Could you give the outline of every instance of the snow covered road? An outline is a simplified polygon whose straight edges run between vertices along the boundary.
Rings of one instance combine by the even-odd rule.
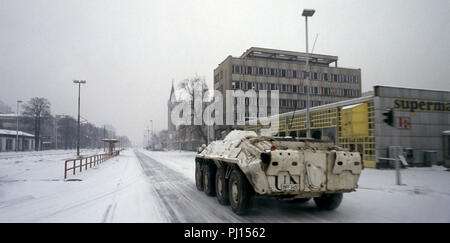
[[[152,171],[150,176],[162,191],[162,196],[173,213],[171,218],[176,222],[450,222],[450,173],[442,167],[434,166],[430,168],[410,168],[402,171],[403,182],[407,185],[395,186],[395,170],[385,170],[365,169],[360,180],[360,188],[355,192],[345,194],[341,205],[336,211],[324,211],[317,208],[312,200],[304,204],[297,204],[290,201],[283,201],[267,198],[256,198],[252,212],[247,217],[234,216],[229,207],[219,205],[214,197],[209,197],[196,189],[194,177],[195,166],[194,159],[195,153],[182,151],[158,152],[139,150],[137,153],[140,161],[147,169]],[[233,215],[231,219],[229,215]]]
[[[233,214],[229,207],[220,205],[214,197],[209,197],[196,189],[194,181],[194,159],[195,153],[174,151],[166,152],[154,152],[141,149],[124,151],[120,156],[110,159],[97,167],[68,178],[73,181],[63,181],[63,160],[72,156],[69,152],[50,151],[43,153],[17,154],[11,153],[0,156],[0,222],[199,222],[203,223],[216,222],[444,222],[450,222],[450,172],[439,166],[428,168],[410,168],[402,171],[403,186],[395,186],[395,172],[391,170],[364,169],[359,184],[359,188],[356,192],[345,194],[341,205],[336,211],[325,211],[317,209],[312,200],[304,204],[258,197],[250,214],[243,217]]]

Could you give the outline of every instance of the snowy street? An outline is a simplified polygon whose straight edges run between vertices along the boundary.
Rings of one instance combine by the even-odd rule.
[[[73,157],[73,151],[49,151],[22,153],[0,153],[0,222],[193,222],[205,223],[212,222],[394,222],[450,222],[450,172],[439,166],[424,168],[409,168],[402,171],[402,186],[395,185],[395,170],[385,170],[365,169],[362,174],[357,192],[345,194],[341,205],[336,211],[324,211],[317,208],[312,200],[304,204],[297,204],[290,201],[281,201],[268,198],[256,198],[251,214],[243,217],[234,214],[229,207],[220,205],[214,197],[209,197],[196,189],[194,179],[194,152],[156,152],[139,149],[133,150],[127,149],[120,156],[115,157],[96,167],[68,177],[69,181],[63,180],[64,160]],[[84,154],[92,154],[99,151],[84,151]]]

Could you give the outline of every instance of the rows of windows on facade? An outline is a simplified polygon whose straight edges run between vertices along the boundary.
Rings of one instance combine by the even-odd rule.
[[[277,90],[281,93],[291,93],[306,94],[307,90],[307,87],[303,85],[283,84],[274,80],[273,82],[266,83],[258,81],[259,82],[237,81],[232,81],[232,89],[237,90]],[[257,76],[262,75],[268,77],[297,78],[305,80],[307,78],[308,72],[304,71],[271,68],[249,67],[246,69],[241,66],[237,66],[233,65],[232,73],[235,74],[256,75]],[[357,89],[351,89],[315,86],[312,83],[309,92],[311,95],[324,96],[353,97],[360,97],[362,93]],[[358,76],[354,75],[336,74],[328,73],[310,72],[311,80],[316,81],[359,84]],[[296,106],[296,100],[280,100],[280,106]],[[217,77],[216,82],[220,80],[220,77]],[[241,70],[247,70],[243,74]],[[300,104],[304,102],[299,100]],[[259,70],[257,72],[251,70]]]
[[[256,91],[261,90],[277,90],[281,93],[288,93],[307,94],[307,87],[304,85],[297,85],[280,83],[274,80],[275,81],[267,83],[259,81],[255,82],[243,81],[232,81],[232,90],[254,90]],[[308,72],[304,71],[298,70],[281,69],[257,67],[232,65],[232,74],[240,74],[271,77],[294,78],[301,80],[305,80],[307,78]],[[356,89],[351,89],[328,87],[322,87],[311,85],[309,93],[313,96],[320,96],[347,97],[352,98],[361,96],[360,90]],[[313,81],[320,81],[333,83],[344,83],[359,84],[358,76],[352,75],[325,73],[315,72],[309,72],[312,82]],[[289,107],[306,108],[306,100],[280,99],[279,105],[282,107]],[[311,106],[316,106],[325,104],[325,102],[317,101],[311,101]],[[221,79],[220,75],[221,71],[218,75],[216,82]],[[248,105],[249,101],[246,99],[244,104]]]

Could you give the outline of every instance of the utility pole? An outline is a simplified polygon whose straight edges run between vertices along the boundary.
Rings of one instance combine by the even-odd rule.
[[[84,80],[75,80],[72,82],[78,84],[79,87],[78,92],[78,110],[77,133],[77,157],[80,157],[80,96],[81,84],[85,84],[87,82]]]
[[[57,119],[58,115],[55,115],[54,123],[54,127],[55,141],[55,150],[59,149],[58,148],[57,139],[58,141],[57,136],[58,136],[57,131]]]
[[[106,139],[106,125],[104,125],[103,134],[103,139]],[[106,143],[104,142],[103,146],[104,144],[104,153],[106,150]]]
[[[17,106],[16,113],[17,111],[16,118],[16,145],[15,147],[17,153],[19,150],[19,141],[18,137],[19,123],[19,104],[23,102],[21,100],[17,100]]]
[[[153,142],[153,120],[150,120],[151,126],[151,135],[150,133],[151,136],[149,140],[151,140],[152,144]]]
[[[307,138],[311,138],[310,127],[310,79],[309,60],[308,39],[308,17],[312,17],[314,15],[315,11],[314,9],[304,9],[302,15],[303,16],[305,17],[306,35],[306,70],[307,74],[306,74],[307,94],[307,98],[306,105],[307,109],[306,116],[306,132]]]
[[[385,110],[382,114],[385,118],[384,117],[383,122],[390,126],[394,129],[393,134],[394,146],[395,144],[396,148],[400,146],[400,138],[398,130],[396,127],[394,110],[391,108]],[[400,166],[400,159],[396,153],[394,160],[395,160],[396,180],[396,184],[398,185],[402,185],[401,181]]]
[[[150,130],[148,126],[147,127],[146,131],[147,129],[147,146],[149,149],[150,141]]]

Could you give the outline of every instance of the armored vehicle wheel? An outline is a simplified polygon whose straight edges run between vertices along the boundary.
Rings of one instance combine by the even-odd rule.
[[[196,161],[195,174],[195,178],[196,186],[198,190],[203,191],[203,182],[202,178],[203,178],[201,169],[202,163],[198,161]]]
[[[230,201],[231,207],[233,212],[239,215],[243,215],[247,213],[251,206],[251,191],[250,186],[246,179],[244,174],[238,169],[234,169],[230,176],[228,187]]]
[[[333,210],[337,208],[340,204],[343,198],[343,194],[342,193],[339,193],[335,194],[324,194],[324,195],[320,197],[314,198],[315,203],[319,208],[329,210]]]
[[[216,178],[215,176],[216,182],[216,196],[218,200],[219,203],[223,205],[228,205],[229,203],[228,185],[228,181],[225,177],[225,168],[223,167],[221,167],[217,169],[216,174]]]
[[[206,195],[211,196],[215,196],[215,165],[209,164],[210,163],[206,163],[204,164],[203,177],[203,189]]]
[[[296,198],[292,200],[294,201],[292,202],[299,203],[305,203],[311,200],[311,198]]]

